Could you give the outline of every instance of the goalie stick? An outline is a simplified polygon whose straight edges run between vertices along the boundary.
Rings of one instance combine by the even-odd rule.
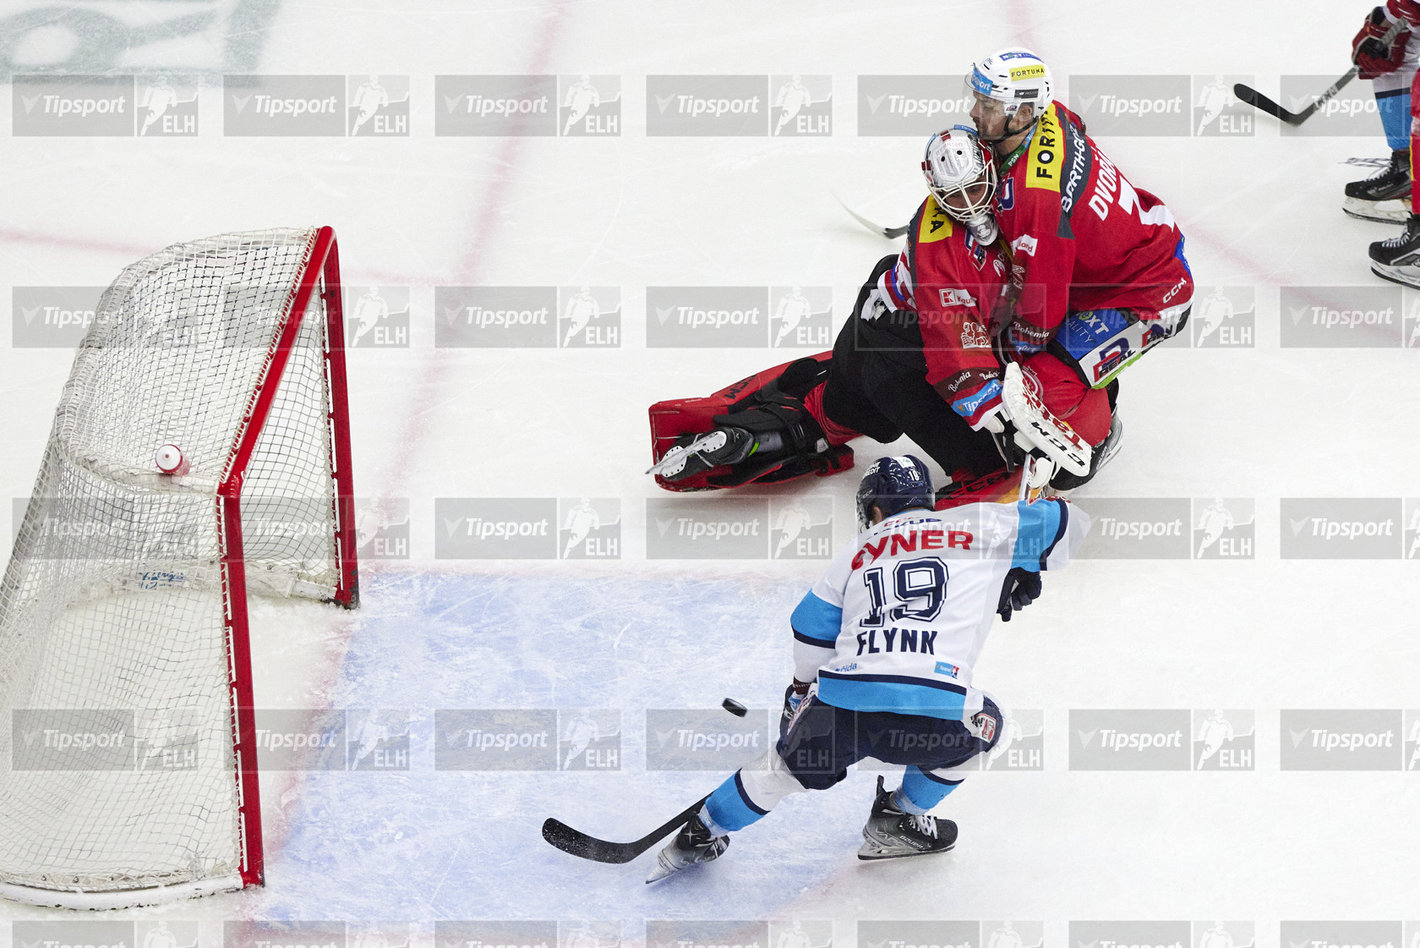
[[[1359,74],[1359,66],[1355,65],[1313,100],[1310,105],[1296,113],[1291,112],[1247,85],[1240,83],[1234,85],[1233,92],[1239,100],[1277,118],[1288,125],[1299,126],[1319,110],[1321,106],[1332,98]],[[1387,46],[1406,28],[1404,19],[1391,24],[1380,41]]]

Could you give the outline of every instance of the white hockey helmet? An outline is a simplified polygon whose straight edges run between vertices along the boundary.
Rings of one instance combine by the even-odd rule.
[[[1049,68],[1040,57],[1024,47],[1012,47],[994,53],[974,63],[971,71],[966,78],[966,85],[974,92],[1002,103],[1003,110],[1008,117],[1015,115],[1022,105],[1031,105],[1035,116],[1039,116],[1053,99],[1053,83]]]
[[[993,157],[988,147],[980,141],[974,130],[964,125],[956,125],[934,135],[928,141],[921,167],[933,198],[947,215],[963,223],[972,224],[989,215],[997,185],[997,174]]]

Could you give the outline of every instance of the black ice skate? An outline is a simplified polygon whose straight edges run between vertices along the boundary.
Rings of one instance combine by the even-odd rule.
[[[1123,427],[1118,410],[1114,409],[1111,424],[1105,440],[1093,449],[1090,468],[1087,475],[1081,476],[1065,470],[1057,470],[1050,480],[1050,486],[1053,491],[1060,492],[1073,490],[1089,482],[1119,451],[1122,446]]]
[[[656,867],[645,881],[649,884],[661,880],[689,866],[714,860],[724,853],[729,844],[729,836],[713,836],[698,814],[683,826],[673,841],[658,854]]]
[[[1404,222],[1411,213],[1411,193],[1410,152],[1406,151],[1394,151],[1387,166],[1366,179],[1349,183],[1345,187],[1344,213],[1360,219],[1387,222]]]
[[[647,472],[664,478],[672,482],[693,476],[719,466],[737,464],[749,457],[756,448],[755,438],[747,431],[738,427],[720,426],[707,433],[682,436]]]
[[[924,814],[920,816],[905,813],[892,805],[890,792],[884,790],[884,777],[878,776],[877,796],[869,818],[863,830],[864,841],[857,855],[862,860],[886,859],[949,851],[954,847],[958,833],[956,823]]]
[[[1406,221],[1405,229],[1398,235],[1389,239],[1372,243],[1369,249],[1372,272],[1386,280],[1412,287],[1420,287],[1420,215],[1412,214]]]

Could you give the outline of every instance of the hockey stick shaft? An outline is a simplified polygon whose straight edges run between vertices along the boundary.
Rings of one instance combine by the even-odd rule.
[[[1233,91],[1238,99],[1293,126],[1300,125],[1317,112],[1324,103],[1328,101],[1359,74],[1359,65],[1354,66],[1318,95],[1310,105],[1296,113],[1290,112],[1249,86],[1241,83],[1235,84]],[[1388,47],[1407,27],[1405,21],[1401,19],[1390,25],[1380,41]]]
[[[571,827],[553,818],[546,819],[542,828],[542,835],[545,841],[562,851],[581,858],[609,864],[622,864],[632,861],[691,819],[708,799],[708,795],[698,800],[638,840],[622,843],[598,839]]]
[[[886,238],[896,238],[904,236],[908,230],[908,225],[894,227],[884,226],[869,220],[856,212],[835,195],[836,199],[847,213],[866,228],[876,234]]]

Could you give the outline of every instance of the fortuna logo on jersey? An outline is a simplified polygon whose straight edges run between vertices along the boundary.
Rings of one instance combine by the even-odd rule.
[[[1049,108],[1042,115],[1029,149],[1026,176],[1026,187],[1060,191],[1059,173],[1060,167],[1061,130],[1054,108]]]

